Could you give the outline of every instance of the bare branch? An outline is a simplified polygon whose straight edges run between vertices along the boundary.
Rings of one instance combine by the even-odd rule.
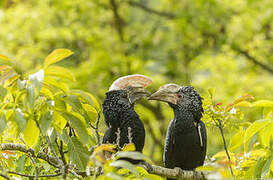
[[[254,57],[249,54],[249,52],[238,48],[234,48],[232,49],[239,53],[243,55],[249,60],[253,62],[254,64],[259,66],[270,73],[273,74],[273,68],[259,61]]]
[[[100,115],[100,110],[97,114],[97,118],[95,127],[94,125],[93,127],[92,123],[90,123],[89,124],[91,127],[92,128],[95,130],[97,139],[97,144],[100,145],[101,144],[100,140],[99,129]]]
[[[8,171],[9,174],[13,174],[18,175],[23,177],[36,178],[36,174],[35,176],[33,175],[29,175],[16,172],[10,171]],[[56,174],[52,174],[44,175],[40,175],[38,176],[39,178],[44,177],[56,177],[62,175],[62,173],[58,173]]]
[[[149,173],[158,175],[163,176],[170,178],[183,179],[195,179],[197,180],[206,179],[205,173],[200,171],[186,171],[179,168],[177,168],[171,169],[159,166],[154,165],[150,165],[147,163],[145,163],[144,167]]]
[[[0,177],[2,177],[6,179],[10,180],[10,178],[8,176],[1,173],[0,172]]]
[[[162,12],[151,8],[144,5],[144,4],[137,2],[133,1],[129,0],[131,1],[128,1],[128,4],[132,6],[137,7],[141,9],[146,12],[154,14],[160,16],[170,19],[173,19],[177,17],[175,14],[168,12]]]
[[[55,167],[56,167],[60,166],[58,164],[58,160],[54,157],[47,154],[43,152],[39,152],[36,156],[34,150],[30,148],[26,148],[26,146],[20,144],[4,143],[2,145],[1,143],[1,148],[2,152],[4,150],[14,150],[29,154],[31,154],[32,157],[38,158],[43,160],[47,162],[51,165]]]

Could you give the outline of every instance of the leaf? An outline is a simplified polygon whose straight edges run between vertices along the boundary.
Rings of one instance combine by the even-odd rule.
[[[256,107],[273,107],[273,101],[267,100],[259,100],[254,102],[253,101],[253,106]]]
[[[79,168],[81,170],[85,170],[88,162],[89,160],[89,155],[86,147],[82,145],[82,143],[75,137],[67,137],[69,138],[68,147],[68,153],[70,161],[74,164],[76,164],[77,168]]]
[[[261,177],[262,179],[266,178],[266,177],[270,171],[270,167],[273,159],[273,156],[271,156],[266,162],[263,167],[261,173]]]
[[[0,112],[0,134],[3,132],[7,124],[6,123],[6,118],[4,112]]]
[[[33,119],[29,119],[27,123],[26,127],[23,133],[23,138],[26,143],[29,147],[33,147],[36,143],[39,137],[39,130],[37,126],[35,121]]]
[[[48,88],[44,87],[43,86],[40,92],[41,95],[49,97],[50,99],[54,99],[53,94]]]
[[[4,87],[0,85],[0,94],[1,100],[3,100],[7,93],[7,91]]]
[[[15,117],[14,119],[19,129],[19,132],[21,132],[25,129],[26,125],[26,119],[24,118],[24,114],[22,112],[20,108],[17,108],[15,111]]]
[[[76,112],[81,114],[83,113],[82,109],[83,109],[82,105],[78,97],[74,95],[70,95],[64,98],[66,103],[68,103],[71,107],[72,105],[72,109]]]
[[[50,88],[54,88],[58,90],[60,90],[67,94],[69,91],[69,89],[66,84],[61,82],[57,82],[54,78],[46,77],[45,77],[44,81],[44,85],[50,87]]]
[[[233,151],[240,147],[243,143],[245,131],[241,128],[242,129],[239,129],[237,133],[235,135],[234,134],[230,140],[229,146],[229,150],[232,151]]]
[[[135,166],[127,161],[123,160],[119,160],[115,161],[111,163],[110,162],[110,166],[112,166],[118,168],[122,168],[127,169],[132,172],[138,176],[139,174],[136,169]]]
[[[39,93],[43,85],[44,77],[44,70],[42,69],[37,72],[33,74],[29,75],[29,79],[32,85],[34,85],[35,89],[37,89],[37,90]]]
[[[139,152],[135,151],[128,151],[126,152],[120,151],[116,153],[116,157],[121,158],[128,158],[136,160],[143,160],[151,162],[151,160],[146,156]]]
[[[82,104],[83,109],[85,110],[88,116],[91,120],[91,122],[95,122],[97,119],[98,113],[94,107],[88,104]]]
[[[214,97],[215,92],[215,88],[209,88],[208,91],[211,99],[215,98]]]
[[[253,178],[260,178],[261,176],[262,170],[266,162],[264,159],[265,158],[260,158],[257,162],[255,168],[254,174]]]
[[[256,121],[249,127],[248,128],[246,131],[245,135],[244,136],[244,147],[245,151],[249,152],[249,143],[251,139],[253,136],[267,125],[271,122],[269,121],[262,120],[258,120]]]
[[[267,126],[263,128],[263,130],[259,132],[260,142],[263,147],[270,147],[270,142],[273,136],[273,122],[271,122],[267,125],[265,125]]]
[[[63,112],[62,115],[65,119],[69,121],[71,126],[74,128],[79,136],[82,143],[85,144],[89,142],[89,137],[88,133],[86,129],[86,125],[83,122],[79,117],[79,115],[74,114],[76,113]]]
[[[100,109],[100,105],[95,97],[91,94],[89,95],[91,96],[93,103],[94,107],[98,110],[96,111],[100,111],[101,107]]]
[[[122,151],[126,152],[127,151],[135,151],[135,149],[136,149],[134,144],[132,143],[128,143],[130,144],[125,144],[123,148],[122,147]]]
[[[18,158],[20,159],[18,159],[16,164],[17,164],[16,168],[16,172],[20,172],[24,171],[24,168],[26,159],[26,155],[24,153],[23,155]]]
[[[252,107],[252,103],[251,103],[247,101],[243,101],[236,103],[235,106],[238,107]]]
[[[57,112],[54,112],[53,117],[53,124],[56,130],[57,130],[60,134],[61,130],[63,130],[67,123],[67,121],[62,115]]]
[[[28,105],[30,110],[32,111],[34,110],[35,96],[35,90],[34,85],[31,85],[27,87],[27,102],[26,102]]]
[[[60,66],[52,66],[48,67],[45,71],[45,75],[48,76],[53,76],[68,79],[66,80],[76,81],[76,79],[74,75],[73,76],[72,72],[67,69]]]
[[[55,49],[54,51],[49,54],[46,58],[44,62],[44,66],[45,70],[49,65],[56,63],[69,56],[73,54],[73,52],[67,49]]]
[[[51,111],[49,111],[44,114],[42,114],[40,124],[41,129],[44,135],[45,134],[46,134],[48,130],[51,125],[51,124],[53,117],[53,112]]]
[[[1,54],[0,55],[0,59],[3,60],[7,61],[11,61],[8,57]]]

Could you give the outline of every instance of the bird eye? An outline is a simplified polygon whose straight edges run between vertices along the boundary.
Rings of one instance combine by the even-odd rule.
[[[177,94],[178,99],[179,98],[182,98],[182,95],[181,94]]]

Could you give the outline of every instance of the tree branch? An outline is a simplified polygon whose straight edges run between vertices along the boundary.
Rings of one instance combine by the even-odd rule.
[[[243,55],[249,60],[253,62],[255,64],[259,66],[270,73],[273,74],[273,68],[259,61],[254,57],[249,54],[249,52],[238,48],[233,48],[235,51]]]
[[[92,128],[95,130],[97,139],[97,144],[100,145],[101,144],[100,140],[100,136],[98,131],[99,129],[98,130],[99,126],[100,116],[100,110],[97,114],[97,119],[96,124],[94,127],[91,122],[90,124],[89,122],[89,124],[91,127]]]
[[[183,179],[192,179],[199,180],[206,179],[206,176],[204,172],[198,171],[186,171],[179,168],[177,168],[171,169],[159,166],[154,165],[150,165],[146,163],[144,166],[144,167],[149,173],[158,175],[163,176],[170,178]]]
[[[115,26],[118,32],[120,40],[123,42],[124,41],[123,32],[124,21],[119,14],[118,9],[118,5],[115,0],[110,0],[111,7],[113,12],[114,18]]]
[[[24,177],[25,177],[33,178],[38,177],[36,175],[29,175],[16,172],[10,171],[8,171],[9,174],[13,174],[18,175]],[[38,176],[40,178],[43,177],[56,177],[62,175],[62,173],[58,173],[56,174],[52,174],[44,175],[40,175]]]
[[[0,177],[2,177],[6,179],[10,180],[10,178],[8,176],[1,173],[0,172]]]
[[[141,9],[146,12],[154,14],[160,16],[170,19],[173,19],[177,17],[175,14],[168,12],[164,12],[158,11],[149,7],[148,7],[141,3],[130,0],[128,2],[129,6],[130,5]]]
[[[59,161],[54,157],[47,154],[43,152],[39,152],[36,156],[34,150],[30,148],[26,148],[26,146],[20,144],[4,143],[2,144],[1,145],[1,149],[2,151],[7,150],[12,150],[19,151],[24,153],[31,154],[32,157],[38,158],[43,160],[47,162],[51,165],[57,168],[58,167],[58,163]]]

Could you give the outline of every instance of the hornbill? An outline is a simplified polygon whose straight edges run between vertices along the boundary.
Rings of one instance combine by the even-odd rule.
[[[178,167],[184,170],[193,170],[197,167],[203,165],[206,154],[207,141],[207,137],[205,124],[201,120],[203,111],[202,104],[202,99],[192,86],[180,86],[176,84],[166,84],[148,98],[150,100],[157,100],[167,102],[174,112],[174,118],[169,124],[166,136],[165,142],[165,146],[163,158],[164,163],[165,167],[169,168],[173,168]]]
[[[102,106],[103,106],[103,111],[105,122],[108,127],[104,135],[103,139],[103,143],[118,144],[120,148],[129,143],[134,143],[136,151],[142,152],[144,146],[145,140],[145,130],[142,122],[137,114],[134,109],[134,105],[136,101],[151,94],[144,88],[152,83],[151,79],[143,75],[138,75],[136,74],[122,77],[116,80],[111,86],[106,94],[106,96]]]

